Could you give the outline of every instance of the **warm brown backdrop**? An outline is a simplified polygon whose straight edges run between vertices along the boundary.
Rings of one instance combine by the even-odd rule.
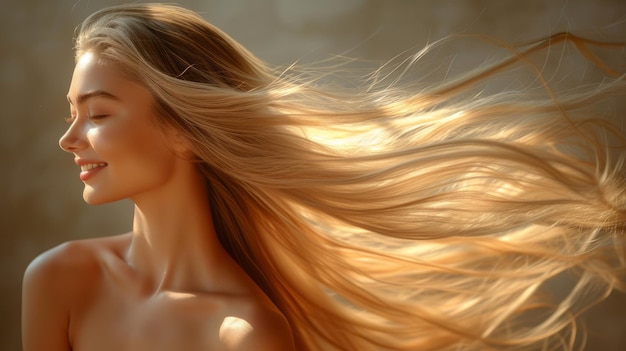
[[[130,223],[129,203],[121,203],[92,208],[81,202],[81,185],[71,158],[57,147],[57,140],[66,126],[63,118],[68,112],[65,96],[72,68],[72,35],[74,27],[88,14],[102,7],[123,2],[110,0],[4,0],[0,6],[0,165],[0,230],[2,241],[0,256],[2,273],[0,283],[0,350],[20,350],[20,284],[24,268],[37,254],[59,243],[72,239],[117,233],[128,230]],[[263,59],[276,64],[286,64],[298,59],[305,62],[350,50],[351,56],[380,60],[388,59],[401,51],[453,33],[468,32],[492,34],[506,40],[530,39],[563,30],[570,30],[592,37],[626,41],[626,1],[622,0],[501,0],[414,0],[186,0],[179,3],[203,14],[206,18],[226,31]],[[619,295],[593,310],[586,319],[593,338],[587,350],[626,350],[626,299]],[[471,49],[456,58],[472,57]]]

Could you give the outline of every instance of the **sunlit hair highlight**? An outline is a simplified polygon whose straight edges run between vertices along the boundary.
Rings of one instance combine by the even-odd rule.
[[[426,84],[401,72],[419,66],[433,46],[401,63],[390,63],[346,89],[331,83],[333,72],[292,68],[281,72],[264,64],[236,42],[192,12],[174,6],[133,4],[104,9],[86,19],[76,37],[76,57],[90,50],[105,62],[113,64],[154,93],[160,124],[184,135],[208,183],[213,218],[222,244],[288,318],[300,350],[483,350],[572,349],[580,344],[576,317],[584,308],[608,295],[614,287],[624,290],[626,201],[623,128],[604,115],[617,114],[610,98],[626,93],[623,74],[605,64],[593,49],[625,50],[623,45],[594,42],[565,33],[515,47],[484,37],[480,38],[508,52],[508,57],[437,84]],[[535,56],[569,44],[606,76],[604,82],[557,89],[559,81],[546,79],[547,68],[538,65]],[[515,88],[490,93],[490,81],[526,70],[530,80]],[[575,272],[562,299],[548,299],[546,285],[565,279],[567,272]]]

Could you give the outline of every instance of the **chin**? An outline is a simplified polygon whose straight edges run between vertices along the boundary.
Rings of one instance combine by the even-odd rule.
[[[83,196],[84,201],[89,205],[91,205],[95,206],[105,204],[110,202],[112,201],[106,201],[99,199],[95,199],[91,197],[89,197]]]
[[[83,199],[87,204],[95,206],[114,202],[118,200],[118,199],[108,197],[100,195],[92,189],[88,189],[86,188],[83,193]]]

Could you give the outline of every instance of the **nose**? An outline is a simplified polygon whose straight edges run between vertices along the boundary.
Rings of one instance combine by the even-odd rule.
[[[82,124],[75,120],[61,137],[59,140],[59,145],[61,149],[67,152],[73,153],[85,147],[86,143],[85,135],[84,133]]]

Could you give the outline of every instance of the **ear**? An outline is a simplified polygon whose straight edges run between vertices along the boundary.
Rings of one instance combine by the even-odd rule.
[[[166,139],[175,155],[180,158],[188,160],[192,160],[196,158],[192,148],[192,144],[188,138],[182,133],[178,131],[170,130]]]

